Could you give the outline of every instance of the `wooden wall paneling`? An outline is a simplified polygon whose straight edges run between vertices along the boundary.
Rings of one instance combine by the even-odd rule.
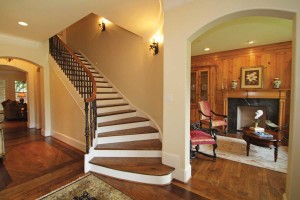
[[[224,90],[231,90],[231,81],[235,79],[238,80],[238,86],[237,90],[240,90],[241,79],[240,75],[241,71],[241,67],[245,67],[264,66],[264,76],[263,89],[273,89],[273,78],[278,77],[282,82],[281,89],[291,89],[291,70],[292,48],[292,42],[284,42],[282,43],[254,47],[241,49],[196,56],[192,56],[191,60],[192,66],[196,66],[215,65],[215,76],[216,76],[214,88],[216,89],[213,99],[211,99],[215,107],[216,111],[222,111],[219,113],[223,113],[224,107],[224,101],[219,96],[222,92],[222,84]],[[289,110],[290,109],[286,109],[288,114]],[[285,119],[289,119],[288,115]],[[287,108],[289,104],[287,103]]]

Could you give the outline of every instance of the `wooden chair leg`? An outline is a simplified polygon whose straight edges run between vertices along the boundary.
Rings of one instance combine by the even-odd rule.
[[[213,160],[216,161],[216,152],[215,151],[217,147],[217,144],[213,144]]]
[[[196,158],[195,157],[195,151],[192,150],[192,144],[190,140],[190,159]]]

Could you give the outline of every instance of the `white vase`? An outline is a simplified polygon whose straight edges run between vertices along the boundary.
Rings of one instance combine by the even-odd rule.
[[[280,88],[281,82],[282,81],[278,78],[274,78],[273,83],[273,88],[277,89]]]
[[[237,80],[232,80],[232,84],[231,88],[234,89],[238,88],[237,87],[237,83],[238,85]]]

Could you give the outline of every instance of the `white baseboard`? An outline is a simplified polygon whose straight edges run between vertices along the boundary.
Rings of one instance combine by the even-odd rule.
[[[55,137],[55,138],[60,140],[65,143],[69,144],[69,145],[82,151],[85,152],[86,148],[86,144],[80,141],[70,137],[62,133],[58,132],[54,130],[52,130],[52,136]]]
[[[183,170],[180,166],[180,157],[177,155],[164,152],[162,154],[162,163],[164,164],[175,168],[175,170],[172,174],[173,178],[174,178],[185,183],[189,181],[191,177],[191,166],[190,164],[184,169]]]
[[[51,131],[49,130],[42,129],[41,132],[42,135],[46,137],[51,136]]]

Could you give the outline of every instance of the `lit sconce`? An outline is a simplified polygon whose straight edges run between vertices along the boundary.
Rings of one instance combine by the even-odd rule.
[[[106,21],[106,19],[104,18],[101,19],[100,18],[98,24],[101,30],[101,31],[105,31],[106,29],[106,25],[105,27],[106,23],[105,25]]]
[[[159,43],[160,36],[158,35],[154,36],[150,41],[151,42],[149,50],[152,50],[153,51],[153,55],[154,55],[158,54],[159,50],[158,41]]]

